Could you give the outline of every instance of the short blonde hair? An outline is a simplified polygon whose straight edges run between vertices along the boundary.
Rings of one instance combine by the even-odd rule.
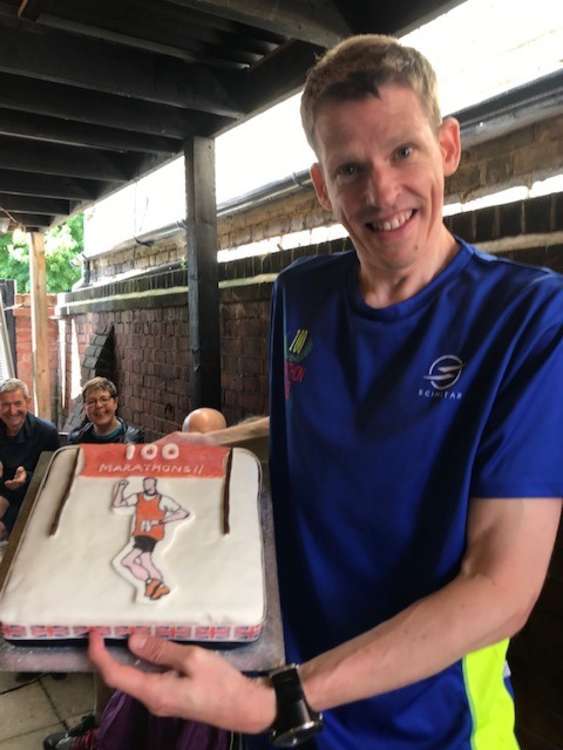
[[[409,87],[417,94],[433,128],[436,132],[442,122],[438,100],[436,75],[428,60],[414,48],[401,45],[395,38],[383,35],[366,34],[351,37],[338,44],[324,55],[309,72],[301,100],[301,115],[303,127],[309,144],[316,151],[315,134],[315,121],[320,105],[328,101],[356,100],[369,96],[378,96],[378,89],[382,84],[393,83]]]

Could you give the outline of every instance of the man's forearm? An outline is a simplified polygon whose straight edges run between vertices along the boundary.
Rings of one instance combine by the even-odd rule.
[[[491,499],[473,501],[468,526],[468,548],[458,576],[442,589],[414,603],[394,617],[371,630],[302,665],[306,694],[313,708],[323,709],[393,690],[435,674],[471,652],[511,636],[523,626],[541,590],[546,573],[558,526],[561,504],[557,499]]]
[[[371,630],[302,665],[301,670],[306,695],[312,707],[322,710],[403,687],[437,673],[472,651],[510,636],[523,625],[527,612],[515,612],[507,592],[499,591],[492,581],[481,576],[467,578],[460,576],[441,590],[415,603],[391,619]]]
[[[263,438],[267,438],[269,434],[269,417],[259,417],[259,418],[242,422],[236,425],[220,430],[208,433],[206,434],[215,444],[222,445],[226,445]]]

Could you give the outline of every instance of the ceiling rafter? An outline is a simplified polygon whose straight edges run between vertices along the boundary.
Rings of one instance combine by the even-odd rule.
[[[277,0],[231,0],[227,3],[216,0],[170,0],[173,4],[219,16],[260,29],[275,32],[294,39],[322,46],[331,46],[350,34],[352,30],[332,0],[309,0],[305,3],[298,0],[286,0],[282,3]]]
[[[8,211],[51,215],[68,215],[71,211],[71,203],[67,200],[48,198],[33,197],[22,195],[17,195],[5,193],[0,193],[0,208]]]
[[[25,195],[52,198],[60,198],[75,201],[93,201],[97,199],[103,194],[104,190],[108,190],[113,184],[82,179],[73,179],[41,174],[36,174],[0,169],[0,191],[18,195]]]
[[[139,133],[77,122],[0,107],[0,134],[11,135],[43,141],[62,144],[97,148],[120,152],[127,151],[161,154],[173,154],[178,152],[181,147],[181,140]]]
[[[0,71],[123,96],[183,108],[191,108],[220,115],[239,117],[242,112],[214,72],[203,65],[188,64],[173,59],[98,41],[79,39],[74,36],[51,33],[45,34],[13,33],[0,28]]]
[[[149,103],[114,95],[88,91],[86,96],[80,89],[19,76],[0,73],[0,106],[13,109],[98,125],[153,135],[182,139],[191,134],[196,134],[214,125],[229,121],[205,113]]]
[[[0,169],[6,169],[50,175],[95,179],[109,182],[126,183],[134,174],[134,157],[97,150],[77,147],[69,147],[29,140],[20,139],[9,136],[0,136]]]

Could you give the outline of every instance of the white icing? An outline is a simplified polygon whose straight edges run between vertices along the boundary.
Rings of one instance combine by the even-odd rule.
[[[191,514],[189,518],[166,524],[164,539],[158,542],[153,553],[154,562],[162,571],[171,592],[155,602],[144,597],[144,585],[123,568],[120,561],[130,548],[134,508],[111,508],[111,496],[117,479],[80,476],[83,458],[80,454],[74,480],[55,534],[50,536],[49,531],[75,456],[75,447],[59,450],[27,524],[0,598],[0,621],[7,625],[126,626],[190,625],[197,626],[260,626],[264,617],[264,583],[262,539],[258,505],[260,468],[254,455],[242,449],[234,449],[230,487],[230,534],[223,534],[222,478],[162,477],[158,479],[158,492],[172,498]],[[131,476],[125,495],[142,490],[142,478]]]

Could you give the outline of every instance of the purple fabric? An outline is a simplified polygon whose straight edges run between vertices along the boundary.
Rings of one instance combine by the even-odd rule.
[[[116,691],[112,696],[103,713],[97,736],[97,749],[102,750],[123,750],[128,747],[137,750],[229,750],[229,732],[206,725],[181,719],[156,717],[150,714],[143,704],[124,693]]]

